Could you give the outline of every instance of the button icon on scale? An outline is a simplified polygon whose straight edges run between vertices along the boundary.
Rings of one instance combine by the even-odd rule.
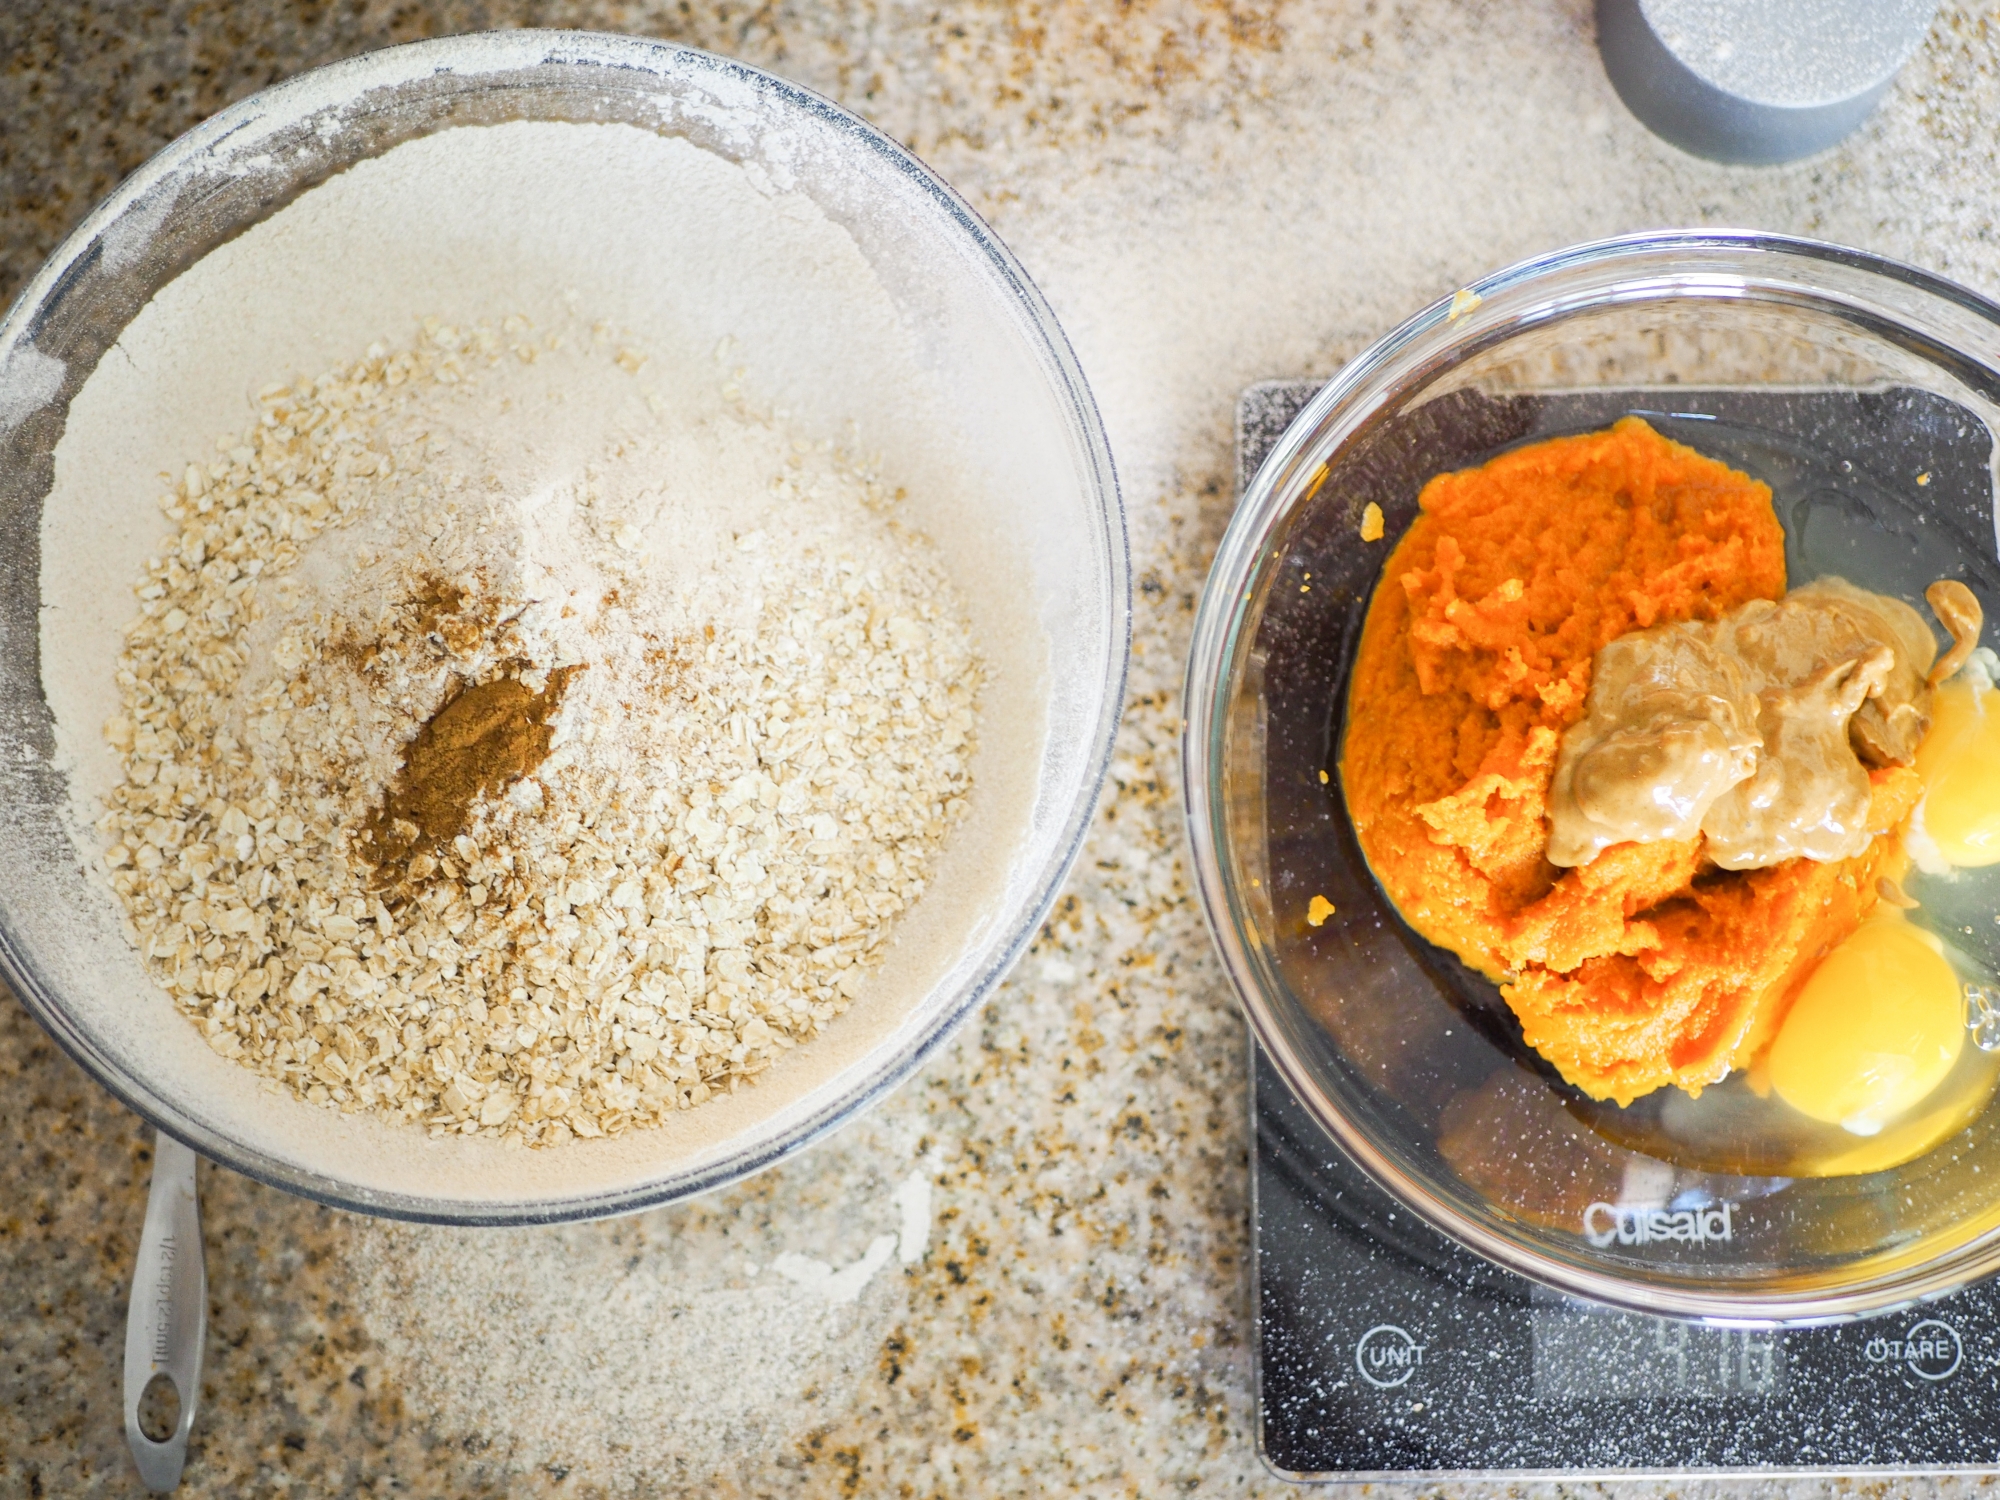
[[[1357,1343],[1355,1351],[1356,1367],[1365,1381],[1379,1389],[1393,1389],[1406,1384],[1421,1365],[1426,1346],[1419,1343],[1409,1331],[1395,1324],[1380,1324],[1369,1329]]]
[[[1901,1338],[1877,1336],[1870,1339],[1863,1350],[1867,1360],[1878,1367],[1901,1368],[1925,1381],[1936,1382],[1950,1378],[1961,1367],[1963,1356],[1962,1340],[1951,1324],[1937,1319],[1926,1319],[1912,1325]]]

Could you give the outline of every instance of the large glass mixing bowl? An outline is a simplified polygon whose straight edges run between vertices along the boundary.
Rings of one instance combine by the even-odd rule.
[[[1008,250],[949,187],[879,131],[807,90],[743,64],[672,45],[600,34],[533,31],[466,36],[390,49],[308,73],[229,108],[177,141],[124,182],[51,257],[0,324],[0,975],[64,1048],[124,1103],[206,1156],[268,1182],[359,1211],[426,1220],[495,1223],[572,1219],[639,1209],[735,1180],[819,1139],[906,1079],[990,993],[1035,934],[1077,851],[1104,776],[1122,701],[1131,607],[1124,523],[1107,443],[1082,374],[1050,310]],[[592,122],[675,136],[744,167],[763,192],[799,192],[850,236],[885,291],[932,400],[929,414],[992,502],[983,513],[1009,551],[1008,569],[961,581],[1002,589],[1023,663],[1022,720],[1041,714],[1031,746],[1010,764],[1012,824],[978,849],[989,899],[928,932],[937,959],[918,998],[891,1011],[866,999],[758,1082],[653,1129],[536,1152],[425,1132],[304,1105],[212,1052],[145,972],[122,931],[115,897],[88,873],[68,832],[40,637],[42,518],[71,401],[157,291],[315,186],[419,136],[519,121]],[[829,315],[778,328],[788,347],[833,351],[785,393],[786,406],[836,419],[865,393],[865,371],[840,358],[840,322]],[[574,227],[572,259],[545,269],[594,279],[657,275],[650,244],[633,245],[613,215]],[[755,258],[703,268],[717,305],[694,315],[778,319],[761,279],[790,273]],[[234,374],[239,392],[301,372],[283,369]],[[649,193],[648,181],[615,179],[603,191],[610,200]],[[778,1077],[794,1056],[819,1052],[814,1072]],[[794,307],[814,272],[808,264],[783,291]],[[103,588],[123,592],[134,580],[106,575]],[[893,451],[898,412],[882,419]]]
[[[1379,889],[1357,845],[1338,779],[1348,676],[1366,606],[1427,478],[1545,436],[1598,429],[1629,413],[1772,484],[1793,585],[1828,572],[1914,600],[1934,577],[1964,577],[1991,613],[2000,600],[1994,505],[1994,433],[2000,420],[2000,306],[1935,276],[1847,249],[1756,234],[1680,232],[1590,244],[1510,268],[1423,312],[1343,368],[1302,410],[1243,494],[1199,606],[1188,671],[1184,787],[1198,881],[1212,930],[1258,1039],[1306,1110],[1371,1177],[1441,1232],[1510,1269],[1562,1291],[1647,1313],[1729,1321],[1807,1323],[1854,1317],[1947,1292],[2000,1266],[2000,1123],[1993,1054],[1967,1044],[1952,1125],[1936,1147],[1894,1166],[1892,1143],[1864,1143],[1841,1175],[1805,1176],[1672,1088],[1622,1111],[1587,1100],[1529,1052],[1495,986],[1407,927]],[[1966,974],[2000,973],[2000,886],[1976,873],[1913,891]],[[1371,545],[1356,534],[1366,505],[1381,506],[1387,535]]]

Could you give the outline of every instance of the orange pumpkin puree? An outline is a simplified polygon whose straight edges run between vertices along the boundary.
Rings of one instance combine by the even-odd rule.
[[[1362,848],[1384,889],[1413,928],[1499,982],[1531,1045],[1587,1094],[1624,1103],[1670,1083],[1696,1094],[1763,1050],[1804,974],[1871,909],[1896,841],[1878,838],[1856,858],[1826,863],[1801,859],[1759,870],[1725,872],[1702,859],[1702,840],[1614,845],[1580,868],[1560,871],[1546,860],[1546,798],[1562,731],[1583,714],[1595,652],[1628,630],[1690,619],[1712,620],[1754,598],[1778,599],[1785,592],[1784,539],[1766,486],[1627,417],[1605,432],[1536,442],[1470,470],[1436,476],[1420,493],[1420,513],[1389,559],[1366,618],[1351,683],[1341,771],[1345,796]],[[1912,770],[1873,772],[1869,828],[1885,832],[1906,817],[1919,788]]]

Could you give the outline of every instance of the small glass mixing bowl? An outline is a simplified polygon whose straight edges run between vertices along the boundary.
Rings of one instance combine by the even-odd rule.
[[[1434,1227],[1505,1267],[1559,1290],[1645,1313],[1733,1322],[1812,1323],[1855,1317],[1945,1293],[2000,1266],[2000,1122],[1992,1054],[1968,1042],[1952,1127],[1936,1147],[1896,1166],[1835,1176],[1787,1175],[1782,1153],[1669,1088],[1623,1112],[1590,1102],[1529,1053],[1495,986],[1405,926],[1370,874],[1348,818],[1338,775],[1348,676],[1368,601],[1429,477],[1541,437],[1600,429],[1629,413],[1772,484],[1794,585],[1825,572],[1917,600],[1931,578],[1964,577],[1991,613],[2000,602],[1994,503],[1994,433],[2000,420],[2000,306],[1935,276],[1848,249],[1754,233],[1651,234],[1585,245],[1509,268],[1424,311],[1343,368],[1302,410],[1247,488],[1221,546],[1196,619],[1187,680],[1184,790],[1197,877],[1211,928],[1258,1040],[1308,1112],[1377,1182]],[[1979,977],[2000,973],[2000,885],[1975,873],[1915,890],[1977,1002]],[[1386,536],[1364,543],[1357,525],[1371,502],[1384,511]]]
[[[596,1217],[651,1206],[738,1179],[826,1135],[906,1079],[992,991],[1035,934],[1076,854],[1107,768],[1123,694],[1131,615],[1124,521],[1106,440],[1082,374],[1052,314],[1019,265],[960,197],[886,136],[821,97],[750,66],[678,46],[602,33],[527,31],[463,36],[390,49],[312,71],[221,111],[134,173],[56,250],[0,324],[0,933],[0,975],[64,1048],[121,1101],[202,1154],[267,1182],[358,1211],[439,1222],[516,1223]],[[742,1089],[653,1129],[542,1151],[515,1150],[307,1106],[212,1052],[140,966],[110,891],[87,875],[68,831],[39,638],[41,520],[71,400],[153,295],[185,269],[334,175],[420,136],[519,121],[610,123],[681,138],[744,167],[764,191],[798,191],[850,234],[887,294],[957,450],[1000,497],[992,521],[1020,543],[1019,635],[1045,648],[1040,679],[1020,690],[1024,718],[1046,715],[1034,753],[1023,755],[1012,842],[994,847],[992,899],[962,914],[914,1003],[868,1014],[867,995],[799,1055],[824,1051],[808,1082]],[[836,360],[787,398],[845,409],[855,374]],[[582,227],[575,252],[603,276],[606,237]],[[729,296],[757,297],[763,269],[730,266]],[[244,372],[246,387],[298,371]],[[653,262],[633,259],[631,275],[654,275]],[[842,325],[823,319],[802,345]]]

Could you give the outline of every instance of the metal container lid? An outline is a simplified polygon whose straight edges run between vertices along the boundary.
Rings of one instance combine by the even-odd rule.
[[[1598,41],[1607,73],[1628,109],[1659,136],[1693,154],[1731,164],[1770,164],[1802,157],[1834,145],[1862,122],[1927,33],[1938,0],[1597,0]]]

